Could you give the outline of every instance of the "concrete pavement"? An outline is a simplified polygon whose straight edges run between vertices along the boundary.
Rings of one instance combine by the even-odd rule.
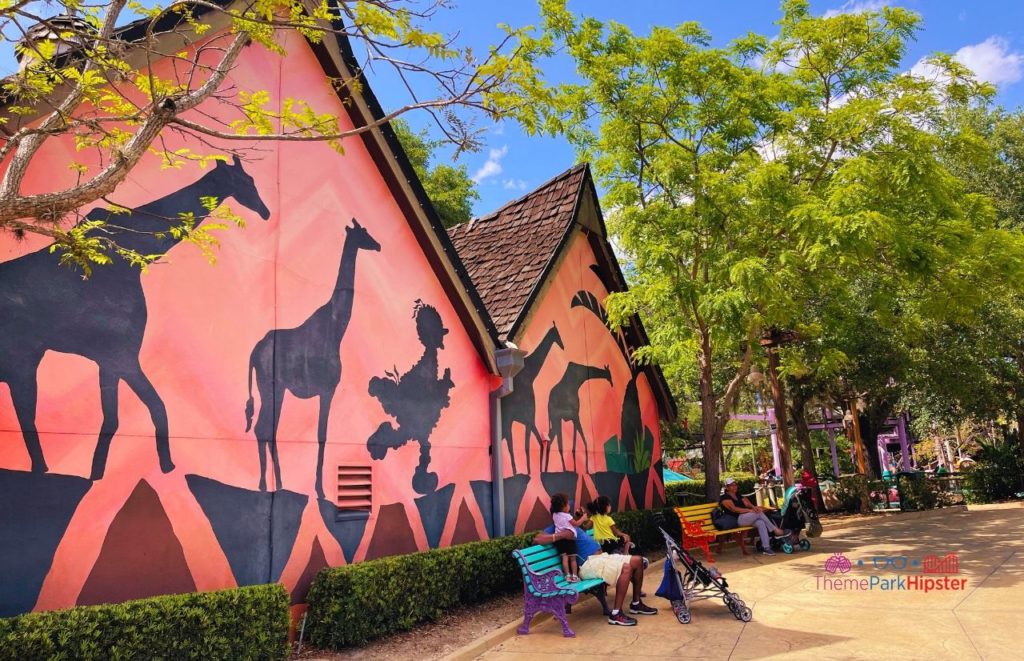
[[[650,568],[645,581],[649,604],[662,610],[656,617],[640,617],[638,627],[609,626],[592,598],[575,608],[569,620],[578,637],[564,639],[557,624],[549,619],[535,625],[528,636],[512,636],[477,657],[493,661],[584,656],[590,659],[661,658],[765,659],[796,655],[825,659],[1012,659],[1024,653],[1024,506],[1014,505],[972,507],[969,511],[938,510],[914,515],[893,516],[825,532],[809,552],[790,555],[741,557],[734,547],[716,558],[718,567],[753,612],[753,621],[745,624],[734,619],[719,599],[697,602],[692,607],[692,623],[679,625],[665,600],[652,596],[662,577],[661,562]],[[953,552],[960,563],[956,574],[923,573],[925,556],[945,557]],[[826,559],[839,552],[853,565],[847,573],[829,574],[824,568]],[[935,590],[933,581],[945,578],[967,580],[963,589]]]

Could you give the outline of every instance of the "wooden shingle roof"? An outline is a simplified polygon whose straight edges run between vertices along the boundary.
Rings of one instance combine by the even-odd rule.
[[[586,174],[587,164],[580,164],[560,174],[526,195],[507,204],[495,212],[449,229],[448,233],[501,338],[510,339],[516,322],[528,304],[532,292],[540,285],[550,261],[554,259],[573,219]]]

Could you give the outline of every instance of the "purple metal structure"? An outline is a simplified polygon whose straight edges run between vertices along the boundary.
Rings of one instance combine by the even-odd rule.
[[[884,424],[894,430],[890,432],[879,434],[877,441],[881,470],[892,472],[893,466],[889,446],[898,444],[903,471],[911,471],[916,469],[916,461],[913,455],[913,445],[907,432],[908,415],[902,412],[895,418],[887,419]],[[763,422],[769,426],[773,457],[773,467],[776,475],[781,475],[781,469],[774,411],[771,407],[763,407],[758,398],[758,414],[732,414],[731,419],[735,420]],[[836,430],[846,430],[846,424],[841,418],[834,420],[832,411],[825,406],[822,410],[825,422],[809,424],[808,429],[812,431],[826,431],[828,435],[834,477],[838,478],[840,474],[836,440]]]
[[[891,418],[885,421],[885,425],[892,428],[891,432],[878,435],[877,442],[881,471],[895,472],[891,454],[891,446],[898,446],[902,464],[899,470],[906,471],[916,470],[916,461],[913,451],[913,445],[910,441],[907,431],[907,413],[901,413],[895,418]]]
[[[776,475],[781,475],[780,457],[776,427],[776,422],[773,409],[760,406],[759,400],[759,412],[755,414],[732,414],[731,419],[735,420],[764,422],[769,426],[773,457],[773,468]],[[831,411],[826,408],[824,410],[825,423],[816,423],[808,425],[808,429],[812,431],[819,430],[824,430],[828,431],[834,476],[838,477],[840,473],[835,438],[835,429],[845,429],[844,423],[840,421],[832,421]]]

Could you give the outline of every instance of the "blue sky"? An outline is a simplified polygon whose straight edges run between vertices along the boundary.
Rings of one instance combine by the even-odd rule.
[[[1024,103],[1024,0],[896,0],[888,3],[881,0],[812,0],[812,7],[817,13],[878,7],[884,4],[905,6],[923,16],[923,29],[909,49],[905,64],[908,69],[928,54],[938,51],[954,53],[981,77],[998,84],[998,103],[1012,109]],[[473,211],[479,215],[493,210],[518,197],[576,163],[574,151],[564,140],[527,136],[512,122],[491,127],[484,137],[485,149],[459,158],[477,178],[481,197]],[[571,10],[605,20],[614,20],[630,26],[635,32],[646,32],[653,24],[672,25],[695,19],[711,32],[716,42],[723,44],[750,31],[768,35],[777,34],[778,2],[773,0],[577,0],[569,2]],[[516,26],[534,24],[538,19],[537,4],[532,0],[507,0],[500,2],[461,0],[459,6],[436,17],[435,29],[448,33],[458,31],[462,42],[478,46],[499,41],[501,34],[496,25],[501,22]],[[545,64],[545,75],[558,81],[573,77],[572,62],[560,56]],[[385,109],[405,101],[396,88],[370,79],[370,83]],[[422,114],[407,116],[412,125],[429,127],[428,119]]]
[[[812,0],[812,8],[819,13],[876,9],[885,4],[901,5],[923,16],[923,29],[909,49],[905,64],[907,70],[925,56],[938,51],[954,53],[981,77],[998,85],[998,102],[1009,109],[1024,104],[1024,0]],[[486,213],[525,193],[574,164],[577,157],[565,140],[526,136],[512,121],[488,126],[482,151],[459,157],[478,181],[481,198],[475,205],[475,214]],[[777,33],[779,0],[570,0],[571,10],[601,19],[622,22],[641,34],[655,24],[673,25],[694,19],[704,25],[720,45],[750,31],[772,36]],[[502,39],[499,22],[517,26],[536,24],[539,18],[536,0],[457,0],[456,8],[438,13],[432,28],[448,34],[459,33],[459,42],[482,49]],[[408,99],[395,81],[371,76],[370,83],[385,109],[403,105]],[[554,81],[572,80],[574,73],[571,61],[565,56],[554,58],[544,64],[545,76]],[[9,42],[0,39],[0,73],[5,74],[17,69]],[[422,112],[406,116],[413,126],[430,128],[429,118]]]

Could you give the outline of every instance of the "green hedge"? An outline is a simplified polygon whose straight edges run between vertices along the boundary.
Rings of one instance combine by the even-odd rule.
[[[221,591],[162,596],[109,605],[78,607],[66,610],[35,613],[0,620],[0,658],[20,661],[43,660],[103,660],[140,659],[269,660],[284,659],[288,656],[289,598],[281,584],[251,586]]]
[[[1005,443],[1001,446],[987,445],[977,454],[975,465],[964,471],[964,491],[969,503],[985,503],[1021,497],[1024,487],[1024,462],[1021,458],[1018,446],[1014,443]]]
[[[663,528],[678,541],[681,535],[681,527],[678,517],[670,506],[663,509],[618,512],[613,514],[617,527],[629,535],[643,553],[664,549],[664,540],[658,529],[658,525]]]
[[[307,596],[310,608],[306,628],[311,642],[320,648],[338,648],[360,644],[384,635],[409,629],[421,622],[437,620],[443,613],[458,605],[475,603],[491,597],[521,589],[521,574],[511,556],[513,550],[530,546],[533,533],[465,544],[408,555],[388,557],[320,571]]]
[[[676,483],[666,486],[666,499],[668,503],[678,506],[687,506],[701,504],[708,501],[704,495],[706,481],[702,479],[693,479],[693,480],[681,483]],[[740,472],[732,473],[727,472],[722,474],[720,481],[724,483],[725,478],[731,477],[737,480],[740,494],[751,494],[759,484],[758,478],[750,473],[744,473]]]
[[[321,570],[308,592],[309,612],[306,628],[310,641],[318,647],[336,649],[357,645],[388,634],[408,630],[420,623],[435,620],[454,607],[479,602],[495,596],[522,590],[521,572],[511,556],[513,550],[530,546],[535,532],[405,555],[389,557]],[[618,512],[613,515],[620,529],[628,533],[643,550],[652,551],[665,547],[657,528],[659,514],[666,530],[678,538],[680,530],[678,519],[670,508],[654,510]]]

